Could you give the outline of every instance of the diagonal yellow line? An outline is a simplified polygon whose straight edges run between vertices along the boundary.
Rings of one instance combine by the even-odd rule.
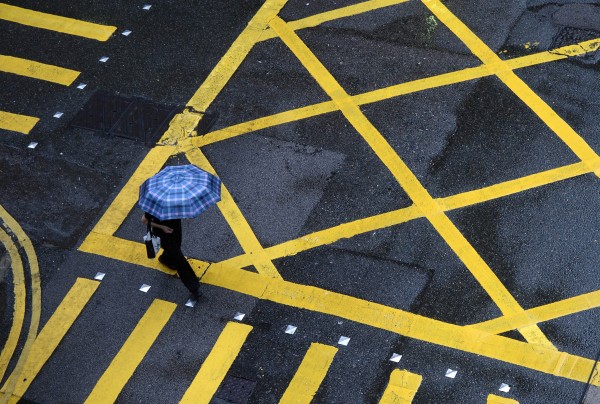
[[[293,30],[299,30],[307,28],[314,27],[323,23],[339,19],[353,16],[359,14],[407,2],[408,0],[370,0],[364,2],[313,15],[302,19],[288,22],[289,27]],[[271,29],[267,28],[262,34],[259,41],[263,41],[276,38],[277,34]]]
[[[274,18],[271,22],[271,26],[319,84],[338,106],[343,114],[369,145],[394,176],[420,210],[461,260],[504,314],[518,313],[524,311],[518,303],[496,276],[491,269],[445,214],[441,208],[385,139],[366,117],[352,99],[295,33],[279,18]],[[548,347],[554,347],[537,326],[529,326],[519,330],[529,342]]]
[[[411,403],[422,381],[422,376],[417,374],[412,373],[405,370],[395,369],[391,373],[388,385],[385,390],[379,403],[380,404],[407,404]]]
[[[580,159],[587,162],[596,174],[600,176],[600,158],[592,148],[540,97],[522,80],[475,34],[447,8],[438,0],[422,0],[435,16],[443,23],[470,49],[472,53],[480,59],[492,74],[494,74],[520,98]]]
[[[4,3],[0,3],[0,19],[2,19],[29,26],[55,31],[67,34],[79,36],[100,41],[106,41],[116,29],[116,27],[97,24],[79,20],[36,11],[9,5]]]
[[[39,120],[39,118],[0,111],[0,129],[4,129],[6,130],[13,131],[25,134],[29,134],[29,133],[37,123]]]
[[[281,278],[281,277],[271,260],[267,257],[262,246],[226,187],[222,184],[221,201],[217,204],[220,210],[236,237],[241,246],[259,273],[274,278]],[[190,163],[194,164],[203,169],[216,175],[216,172],[208,160],[199,149],[194,149],[186,153]]]
[[[327,101],[287,111],[238,124],[209,133],[200,137],[195,137],[190,140],[193,147],[199,147],[218,142],[255,131],[328,113],[339,110],[333,101]],[[426,90],[459,83],[493,75],[485,65],[479,66],[442,74],[399,84],[353,96],[353,102],[359,105],[365,105],[404,95]],[[508,69],[517,69],[560,60],[594,51],[600,48],[600,38],[576,44],[517,58],[511,59],[505,62]]]
[[[78,77],[80,73],[76,71],[60,67],[11,56],[0,55],[0,71],[51,82],[68,86]]]

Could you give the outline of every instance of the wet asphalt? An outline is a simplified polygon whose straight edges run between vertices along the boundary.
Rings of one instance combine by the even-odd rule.
[[[74,85],[67,87],[0,73],[0,109],[42,118],[29,136],[0,130],[0,203],[18,222],[31,239],[39,259],[42,284],[42,327],[78,277],[92,278],[98,270],[108,275],[29,389],[23,402],[83,402],[154,298],[178,303],[179,307],[119,396],[119,402],[178,402],[222,330],[236,312],[246,313],[244,322],[255,327],[227,375],[255,382],[248,403],[278,403],[312,341],[335,346],[340,335],[352,337],[348,346],[340,349],[313,402],[325,403],[378,403],[393,368],[399,367],[424,376],[414,403],[483,403],[490,392],[526,403],[573,403],[579,400],[586,385],[491,359],[416,340],[327,315],[280,305],[204,284],[205,302],[193,309],[183,307],[188,295],[178,279],[157,271],[77,251],[79,245],[150,149],[143,143],[72,127],[71,122],[95,90],[101,89],[172,105],[185,105],[261,5],[259,1],[225,2],[161,2],[144,12],[142,3],[123,1],[102,3],[86,0],[70,4],[11,0],[9,4],[119,27],[109,41],[98,42],[0,21],[0,52],[82,71]],[[343,223],[410,206],[413,202],[369,147],[338,111],[257,131],[202,148],[265,248]],[[489,77],[405,95],[361,107],[366,115],[434,197],[444,197],[578,162],[577,158],[538,117],[497,78]],[[598,177],[588,174],[477,205],[452,211],[448,215],[523,308],[528,309],[600,289],[598,273],[600,231]],[[500,316],[499,309],[425,218],[406,223],[367,233],[273,261],[284,280],[346,294],[454,324],[467,325]],[[480,65],[476,57],[419,2],[414,1],[297,32],[348,93],[354,95],[387,86]],[[600,1],[447,1],[446,5],[505,60],[600,36]],[[213,130],[327,100],[327,95],[280,40],[258,43],[209,109],[219,114]],[[600,107],[600,57],[596,54],[524,68],[515,72],[539,95],[595,150],[600,152],[600,127],[596,122]],[[244,252],[217,208],[184,224],[184,254],[216,262]],[[600,348],[599,310],[593,309],[538,325],[559,350],[593,359]],[[355,3],[350,0],[326,2],[289,1],[280,14],[286,22]],[[115,236],[136,241],[140,239],[139,211],[134,208]],[[3,339],[11,322],[10,274],[1,285]],[[283,333],[288,323],[299,327],[294,336]],[[393,352],[404,355],[399,365],[388,361]],[[448,368],[459,370],[455,380],[443,376]],[[147,295],[137,291],[142,282],[153,286]],[[497,392],[501,382],[512,386],[510,393]],[[221,390],[212,402],[227,402]],[[519,333],[509,332],[503,336],[523,340]],[[108,63],[98,63],[100,56],[110,56]],[[59,120],[52,117],[57,110],[65,113]]]

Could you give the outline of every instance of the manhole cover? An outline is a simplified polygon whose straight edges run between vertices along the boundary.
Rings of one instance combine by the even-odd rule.
[[[130,97],[101,90],[97,90],[71,122],[72,126],[122,137],[142,142],[150,145],[156,142],[165,131],[168,124],[179,108],[175,105],[159,104],[146,99]]]
[[[231,376],[227,376],[215,396],[216,397],[231,403],[238,403],[243,404],[247,402],[253,391],[256,385],[256,381],[253,381],[241,378]]]

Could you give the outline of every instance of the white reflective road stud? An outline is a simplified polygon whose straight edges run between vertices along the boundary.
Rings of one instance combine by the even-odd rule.
[[[101,272],[97,272],[97,273],[94,277],[95,280],[99,280],[99,281],[103,280],[104,276],[105,278],[105,273]]]
[[[445,376],[449,378],[455,378],[457,374],[457,370],[449,369],[446,372]]]
[[[237,312],[234,317],[234,319],[238,321],[242,321],[245,316],[245,314],[243,313]]]
[[[389,360],[393,362],[399,363],[402,357],[402,355],[394,353],[393,354]]]
[[[291,335],[295,333],[297,329],[297,327],[292,325],[288,325],[286,328],[285,333]]]
[[[350,340],[350,337],[341,336],[338,341],[339,346],[340,345],[347,346]]]
[[[147,293],[151,287],[150,285],[144,284],[140,287],[140,289],[139,290],[145,293]]]

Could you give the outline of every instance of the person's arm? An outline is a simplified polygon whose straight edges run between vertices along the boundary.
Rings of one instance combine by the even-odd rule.
[[[155,223],[152,221],[150,221],[150,226],[154,228],[158,228],[165,232],[165,233],[169,234],[173,232],[173,229],[167,226]],[[147,224],[148,224],[148,220],[145,214],[143,214],[141,219],[142,223]]]

